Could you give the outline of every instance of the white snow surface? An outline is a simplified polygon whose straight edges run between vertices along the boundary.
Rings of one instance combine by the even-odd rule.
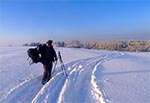
[[[34,64],[30,66],[27,60],[27,52],[26,52],[29,47],[0,47],[0,103],[150,103],[150,53],[146,52],[142,53],[142,52],[129,53],[129,52],[106,51],[98,50],[78,49],[70,48],[55,48],[57,52],[60,51],[63,59],[68,76],[66,77],[62,71],[61,66],[59,62],[58,63],[50,81],[43,86],[41,82],[42,78],[43,69],[42,64],[38,63],[39,64]]]

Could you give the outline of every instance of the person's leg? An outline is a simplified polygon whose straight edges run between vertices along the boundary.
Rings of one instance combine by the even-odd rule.
[[[46,65],[43,65],[43,69],[44,69],[43,74],[43,78],[44,80],[47,76],[47,74]]]
[[[48,64],[48,68],[47,77],[48,81],[49,81],[51,77],[52,65],[53,67],[52,62]]]
[[[46,65],[43,65],[43,69],[44,69],[43,73],[42,84],[45,84],[46,83],[47,75]]]

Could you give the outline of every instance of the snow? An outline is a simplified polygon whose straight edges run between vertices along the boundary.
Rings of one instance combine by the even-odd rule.
[[[26,52],[29,47],[0,47],[0,103],[149,103],[150,99],[150,64],[150,52],[136,52],[132,53],[128,52],[106,51],[100,50],[95,50],[68,48],[55,48],[57,52],[60,51],[63,59],[68,76],[66,77],[62,71],[60,63],[58,61],[56,68],[50,81],[43,86],[41,82],[43,69],[41,64],[34,64],[30,66],[27,60],[27,54]]]

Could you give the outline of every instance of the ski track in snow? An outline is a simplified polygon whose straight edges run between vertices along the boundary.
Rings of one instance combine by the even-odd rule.
[[[97,69],[99,68],[97,67],[103,63],[116,58],[125,55],[122,53],[112,53],[114,54],[107,55],[98,62],[97,63],[94,67],[93,72],[92,70],[91,81],[91,86],[92,84],[91,89],[91,94],[92,94],[94,99],[98,101],[100,103],[105,103],[111,101],[107,99],[106,100],[107,96],[106,96],[104,91],[100,89],[100,86],[99,88],[97,84],[96,80],[97,82],[95,74]]]
[[[26,98],[30,101],[35,94],[36,96],[36,91],[42,87],[42,84],[41,86],[37,85],[39,84],[39,79],[40,81],[41,76],[37,75],[32,75],[32,76],[24,80],[20,83],[14,87],[8,90],[8,92],[3,95],[0,100],[1,103],[12,103],[12,101],[16,103],[20,103],[19,102],[18,98],[20,98],[20,102],[22,98],[23,101],[23,98]],[[31,96],[26,95],[28,91],[32,91],[34,93],[31,93]],[[25,94],[25,96],[24,97],[19,95],[21,94]],[[17,99],[15,98],[18,97]]]
[[[93,60],[94,62],[94,58],[90,59],[82,60],[76,63],[71,67],[74,68],[69,74],[68,76],[70,76],[74,73],[72,72],[75,72],[82,70],[80,68],[82,67],[81,64],[84,63],[84,67],[88,66],[91,62]],[[69,85],[69,78],[67,78],[61,91],[58,99],[58,103],[64,103],[63,98],[64,98],[64,94],[66,90],[68,85]],[[77,77],[76,75],[75,77]],[[86,64],[86,65],[85,66],[85,64]],[[77,67],[78,67],[78,68],[77,69]]]
[[[88,78],[86,83],[88,83],[86,88],[91,91],[86,91],[91,98],[92,100],[93,98],[95,102],[102,103],[106,103],[110,101],[110,100],[105,99],[108,97],[104,94],[106,93],[97,85],[97,79],[95,75],[96,70],[97,70],[99,65],[110,60],[117,58],[125,54],[118,52],[113,52],[115,53],[103,55],[95,57],[84,59],[79,60],[66,64],[65,63],[66,70],[67,68],[68,77],[65,77],[60,67],[57,67],[56,73],[55,74],[51,79],[51,80],[44,85],[45,86],[39,85],[39,80],[41,84],[41,82],[40,78],[42,77],[40,76],[34,77],[28,78],[30,79],[25,80],[13,88],[10,89],[7,94],[2,97],[3,98],[2,101],[4,103],[11,103],[11,101],[14,101],[15,103],[19,103],[19,99],[23,99],[18,95],[23,94],[24,94],[24,97],[23,98],[26,98],[29,100],[25,102],[38,103],[49,103],[53,102],[62,103],[74,103],[73,101],[71,102],[67,102],[69,98],[65,98],[66,93],[69,87],[70,83],[74,78],[75,82],[79,82],[76,80],[80,77],[81,80],[84,80],[85,76],[89,76],[90,79],[89,80]],[[33,92],[32,95],[28,95],[27,91]],[[84,99],[80,101],[83,103],[83,102],[86,103],[85,97]],[[81,82],[79,89],[81,89],[83,84]],[[58,86],[58,89],[54,89],[52,88],[57,88]],[[56,94],[51,94],[51,93],[55,93]],[[80,95],[80,94],[81,93],[77,94]],[[17,99],[15,98],[16,96],[17,98]],[[80,75],[82,74],[83,76]],[[54,91],[56,92],[51,92]],[[21,93],[24,92],[26,93]]]
[[[50,81],[45,84],[39,91],[35,97],[33,99],[31,103],[36,103],[38,101],[38,97],[39,99],[42,94],[43,96],[43,92],[44,93],[46,89],[48,89],[48,86],[52,83],[50,82],[54,82],[52,81],[59,76],[59,75],[63,73],[64,72],[60,72],[58,73],[53,77],[52,77]],[[43,102],[47,102],[48,100],[49,94],[47,94],[46,95],[45,99],[41,99],[45,101]],[[44,95],[45,95],[45,94],[44,94]]]
[[[44,99],[43,96],[44,98],[43,94],[45,91],[47,91],[45,92],[51,91],[48,86],[50,85],[48,84],[52,84],[50,83],[55,81],[53,80],[57,79],[55,78],[61,75],[61,77],[63,76],[60,74],[63,74],[62,70],[61,72],[57,73],[56,76],[52,77],[52,79],[47,83],[43,86],[43,87],[38,93],[32,101],[32,103],[34,103],[43,102],[40,100],[44,100],[45,102],[48,101],[48,98]],[[58,79],[57,84],[61,84],[59,88],[61,89],[60,92],[61,93],[57,95],[60,95],[58,101],[59,102],[60,102],[62,97],[64,91],[65,91],[64,87],[65,88],[69,79],[69,76],[68,78],[64,78],[64,80],[63,81],[59,81]],[[70,63],[69,64],[72,64],[68,66],[70,67],[71,66],[72,69],[72,67],[75,68],[76,66],[77,65],[85,61],[86,60],[79,60],[73,63],[74,64]],[[69,74],[68,75],[68,76],[74,72],[75,72],[75,69],[71,70]],[[57,103],[57,100],[56,101]]]
[[[98,102],[101,103],[105,103],[104,98],[104,96],[106,96],[103,90],[102,89],[102,93],[100,90],[97,84],[96,83],[96,78],[94,74],[96,72],[97,68],[101,63],[106,62],[109,60],[119,57],[125,54],[122,53],[114,53],[110,55],[105,55],[104,57],[102,56],[86,60],[83,61],[84,65],[85,66],[81,66],[82,63],[80,61],[78,64],[78,62],[73,65],[74,67],[75,65],[79,67],[78,68],[74,68],[70,73],[69,75],[70,77],[72,73],[76,71],[77,72],[79,68],[84,67],[84,69],[91,64],[94,64],[94,68],[92,72],[91,79],[91,94],[92,94],[94,99]],[[67,78],[65,82],[61,92],[59,96],[58,103],[65,103],[64,97],[63,97],[68,85],[69,85],[69,78]],[[74,77],[79,77],[77,76],[76,76]],[[108,100],[107,100],[105,101],[110,101]],[[92,69],[91,67],[90,69]]]

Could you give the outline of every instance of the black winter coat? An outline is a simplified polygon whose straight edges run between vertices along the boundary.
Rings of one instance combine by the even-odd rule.
[[[55,51],[53,47],[53,46],[48,47],[44,44],[45,45],[39,45],[38,48],[39,54],[41,58],[41,63],[43,64],[47,64],[51,62],[54,62],[55,59],[57,59],[57,56]]]

